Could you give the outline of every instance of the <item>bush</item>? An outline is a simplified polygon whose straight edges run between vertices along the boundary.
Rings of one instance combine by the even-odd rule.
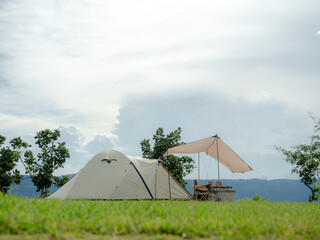
[[[252,198],[253,201],[265,201],[266,198],[264,197],[259,196],[261,195],[254,194]]]

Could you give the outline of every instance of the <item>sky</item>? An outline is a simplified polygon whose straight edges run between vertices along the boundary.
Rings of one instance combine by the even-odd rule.
[[[19,136],[32,143],[35,132],[45,129],[61,129],[61,141],[65,141],[72,156],[66,161],[65,168],[58,170],[55,174],[67,174],[76,173],[98,152],[109,149],[115,149],[132,156],[141,156],[140,141],[145,138],[150,139],[158,127],[163,127],[166,134],[181,126],[183,142],[189,142],[217,134],[252,167],[253,171],[242,174],[235,174],[221,166],[221,177],[230,179],[257,178],[269,179],[298,178],[291,173],[291,167],[276,150],[275,145],[287,148],[302,143],[308,143],[313,131],[313,122],[308,113],[320,118],[320,13],[320,2],[316,0],[284,0],[280,1],[260,0],[193,1],[187,0],[154,1],[140,0],[131,1],[67,0],[1,0],[0,5],[0,134],[10,139]],[[217,162],[201,154],[200,178],[217,178]],[[197,169],[185,178],[197,178]]]

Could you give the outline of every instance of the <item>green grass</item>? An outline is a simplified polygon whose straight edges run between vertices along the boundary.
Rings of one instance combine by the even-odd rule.
[[[108,239],[112,238],[125,239],[177,239],[181,238],[236,239],[320,239],[320,205],[316,203],[263,202],[257,201],[243,201],[230,203],[222,202],[165,201],[81,201],[61,200],[25,199],[12,196],[5,196],[0,193],[0,239],[84,239],[90,237],[90,239]]]

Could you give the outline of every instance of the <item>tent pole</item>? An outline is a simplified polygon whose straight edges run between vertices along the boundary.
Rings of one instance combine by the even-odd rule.
[[[219,162],[219,158],[218,143],[218,139],[219,139],[217,135],[216,135],[217,149],[217,155],[218,169],[218,175],[219,189],[220,187],[220,177]]]
[[[169,169],[168,170],[168,176],[169,190],[169,197],[171,201],[171,187],[170,182]],[[168,157],[168,149],[167,151],[167,159]]]
[[[155,187],[154,185],[155,189],[155,200],[157,200],[157,169],[159,164],[160,158],[158,158],[155,172]]]

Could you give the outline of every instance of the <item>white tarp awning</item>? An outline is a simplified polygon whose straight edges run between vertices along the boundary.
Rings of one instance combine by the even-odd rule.
[[[252,168],[246,163],[230,148],[217,136],[211,137],[185,144],[168,149],[163,156],[171,155],[177,153],[182,154],[193,153],[197,153],[204,152],[217,160],[233,172],[242,173],[252,170]],[[218,151],[216,150],[218,145]]]

